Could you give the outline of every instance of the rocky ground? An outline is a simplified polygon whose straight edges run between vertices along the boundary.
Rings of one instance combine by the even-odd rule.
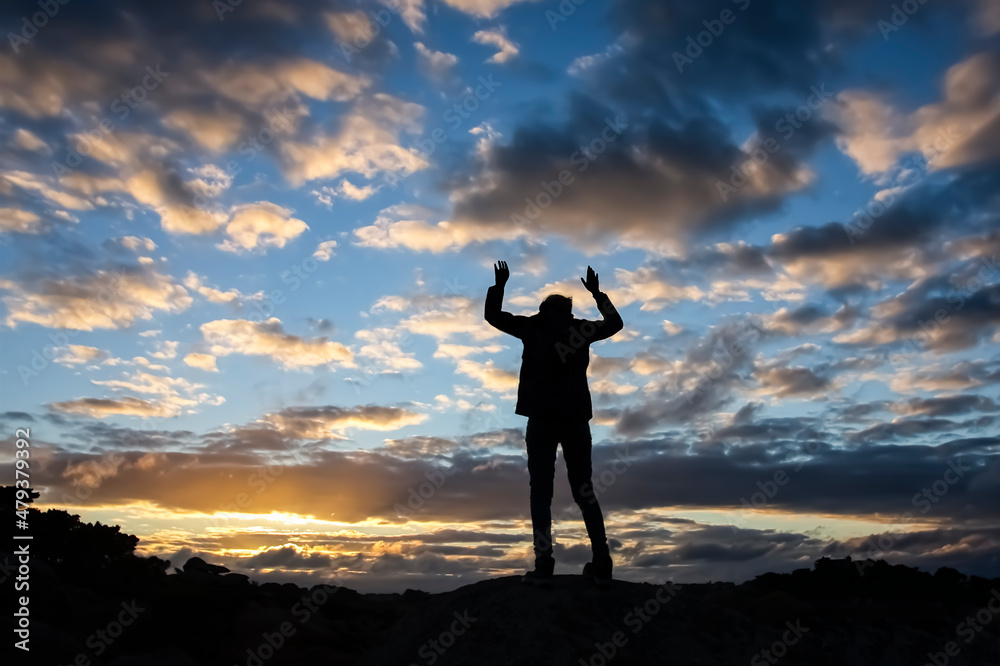
[[[853,562],[820,560],[815,568],[784,575],[769,574],[739,585],[728,583],[657,585],[615,581],[604,590],[578,575],[557,576],[550,591],[524,586],[518,577],[491,578],[447,593],[358,594],[350,589],[255,583],[193,558],[178,575],[165,575],[144,585],[101,590],[60,583],[51,569],[36,562],[32,662],[50,664],[111,664],[115,666],[340,664],[539,665],[719,664],[906,665],[937,664],[1000,664],[1000,580],[970,579],[948,569],[933,575],[879,562],[860,575]]]
[[[812,568],[785,574],[766,574],[741,584],[713,583],[673,586],[616,581],[602,589],[578,575],[559,575],[548,591],[525,586],[517,576],[488,579],[445,593],[360,594],[345,587],[258,583],[198,558],[189,559],[180,571],[168,575],[169,562],[133,555],[138,539],[109,525],[87,524],[62,511],[31,511],[30,653],[15,651],[16,663],[55,665],[169,666],[396,665],[526,665],[565,666],[781,664],[836,665],[1000,665],[1000,580],[969,577],[949,568],[933,574],[883,562],[819,559]],[[17,568],[13,554],[0,546],[4,585],[12,586]]]

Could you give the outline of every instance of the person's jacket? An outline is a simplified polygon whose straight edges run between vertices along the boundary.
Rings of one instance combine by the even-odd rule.
[[[494,327],[523,341],[523,349],[515,413],[524,416],[558,417],[591,419],[593,415],[591,398],[586,374],[590,356],[589,345],[609,337],[623,329],[623,320],[604,292],[598,292],[594,296],[603,319],[595,321],[579,319],[568,313],[540,313],[530,316],[521,316],[502,311],[503,287],[493,285],[488,289],[485,306],[485,320]]]

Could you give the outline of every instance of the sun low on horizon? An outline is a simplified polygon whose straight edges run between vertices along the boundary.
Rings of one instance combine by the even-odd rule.
[[[195,556],[260,581],[342,584],[363,592],[441,591],[531,568],[532,548],[524,417],[515,413],[523,343],[486,322],[483,309],[500,260],[510,267],[502,309],[531,317],[550,294],[569,296],[574,316],[595,321],[602,314],[585,281],[590,266],[624,322],[621,332],[589,347],[594,481],[618,578],[633,581],[735,581],[808,567],[820,557],[883,559],[932,571],[944,566],[983,576],[1000,577],[1000,3],[830,0],[365,0],[114,2],[16,2],[0,7],[0,459],[5,485],[14,485],[18,438],[30,441],[29,474],[38,509],[61,509],[139,537],[138,553],[182,563]],[[577,573],[592,554],[559,451],[552,507],[556,573]]]

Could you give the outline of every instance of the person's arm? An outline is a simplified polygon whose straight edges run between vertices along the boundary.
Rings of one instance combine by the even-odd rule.
[[[581,279],[585,286],[595,299],[598,309],[602,315],[602,319],[593,323],[596,331],[584,337],[590,342],[596,342],[610,337],[623,329],[624,325],[622,318],[610,300],[606,293],[600,290],[598,276],[589,265],[588,267],[587,280]]]
[[[509,270],[505,262],[501,261],[495,265],[495,285],[488,288],[484,314],[486,320],[489,324],[502,331],[521,339],[524,323],[529,318],[518,316],[502,310],[502,303],[505,284],[509,278]]]

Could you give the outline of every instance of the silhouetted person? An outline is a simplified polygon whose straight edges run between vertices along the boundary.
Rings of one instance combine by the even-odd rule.
[[[555,294],[549,296],[540,304],[538,313],[532,316],[518,316],[502,311],[503,289],[510,276],[506,261],[494,265],[496,284],[488,289],[485,306],[485,318],[491,325],[523,341],[523,350],[515,414],[528,417],[525,436],[530,480],[530,499],[535,565],[522,579],[525,583],[550,586],[554,567],[551,533],[551,506],[557,445],[561,442],[573,497],[582,512],[593,553],[592,561],[585,566],[583,573],[603,585],[610,582],[612,566],[602,513],[592,485],[591,438],[589,422],[592,417],[592,405],[586,373],[590,358],[589,345],[609,337],[623,329],[623,321],[606,295],[599,290],[598,275],[588,266],[587,279],[580,279],[595,299],[603,319],[596,322],[573,317],[571,298]]]

